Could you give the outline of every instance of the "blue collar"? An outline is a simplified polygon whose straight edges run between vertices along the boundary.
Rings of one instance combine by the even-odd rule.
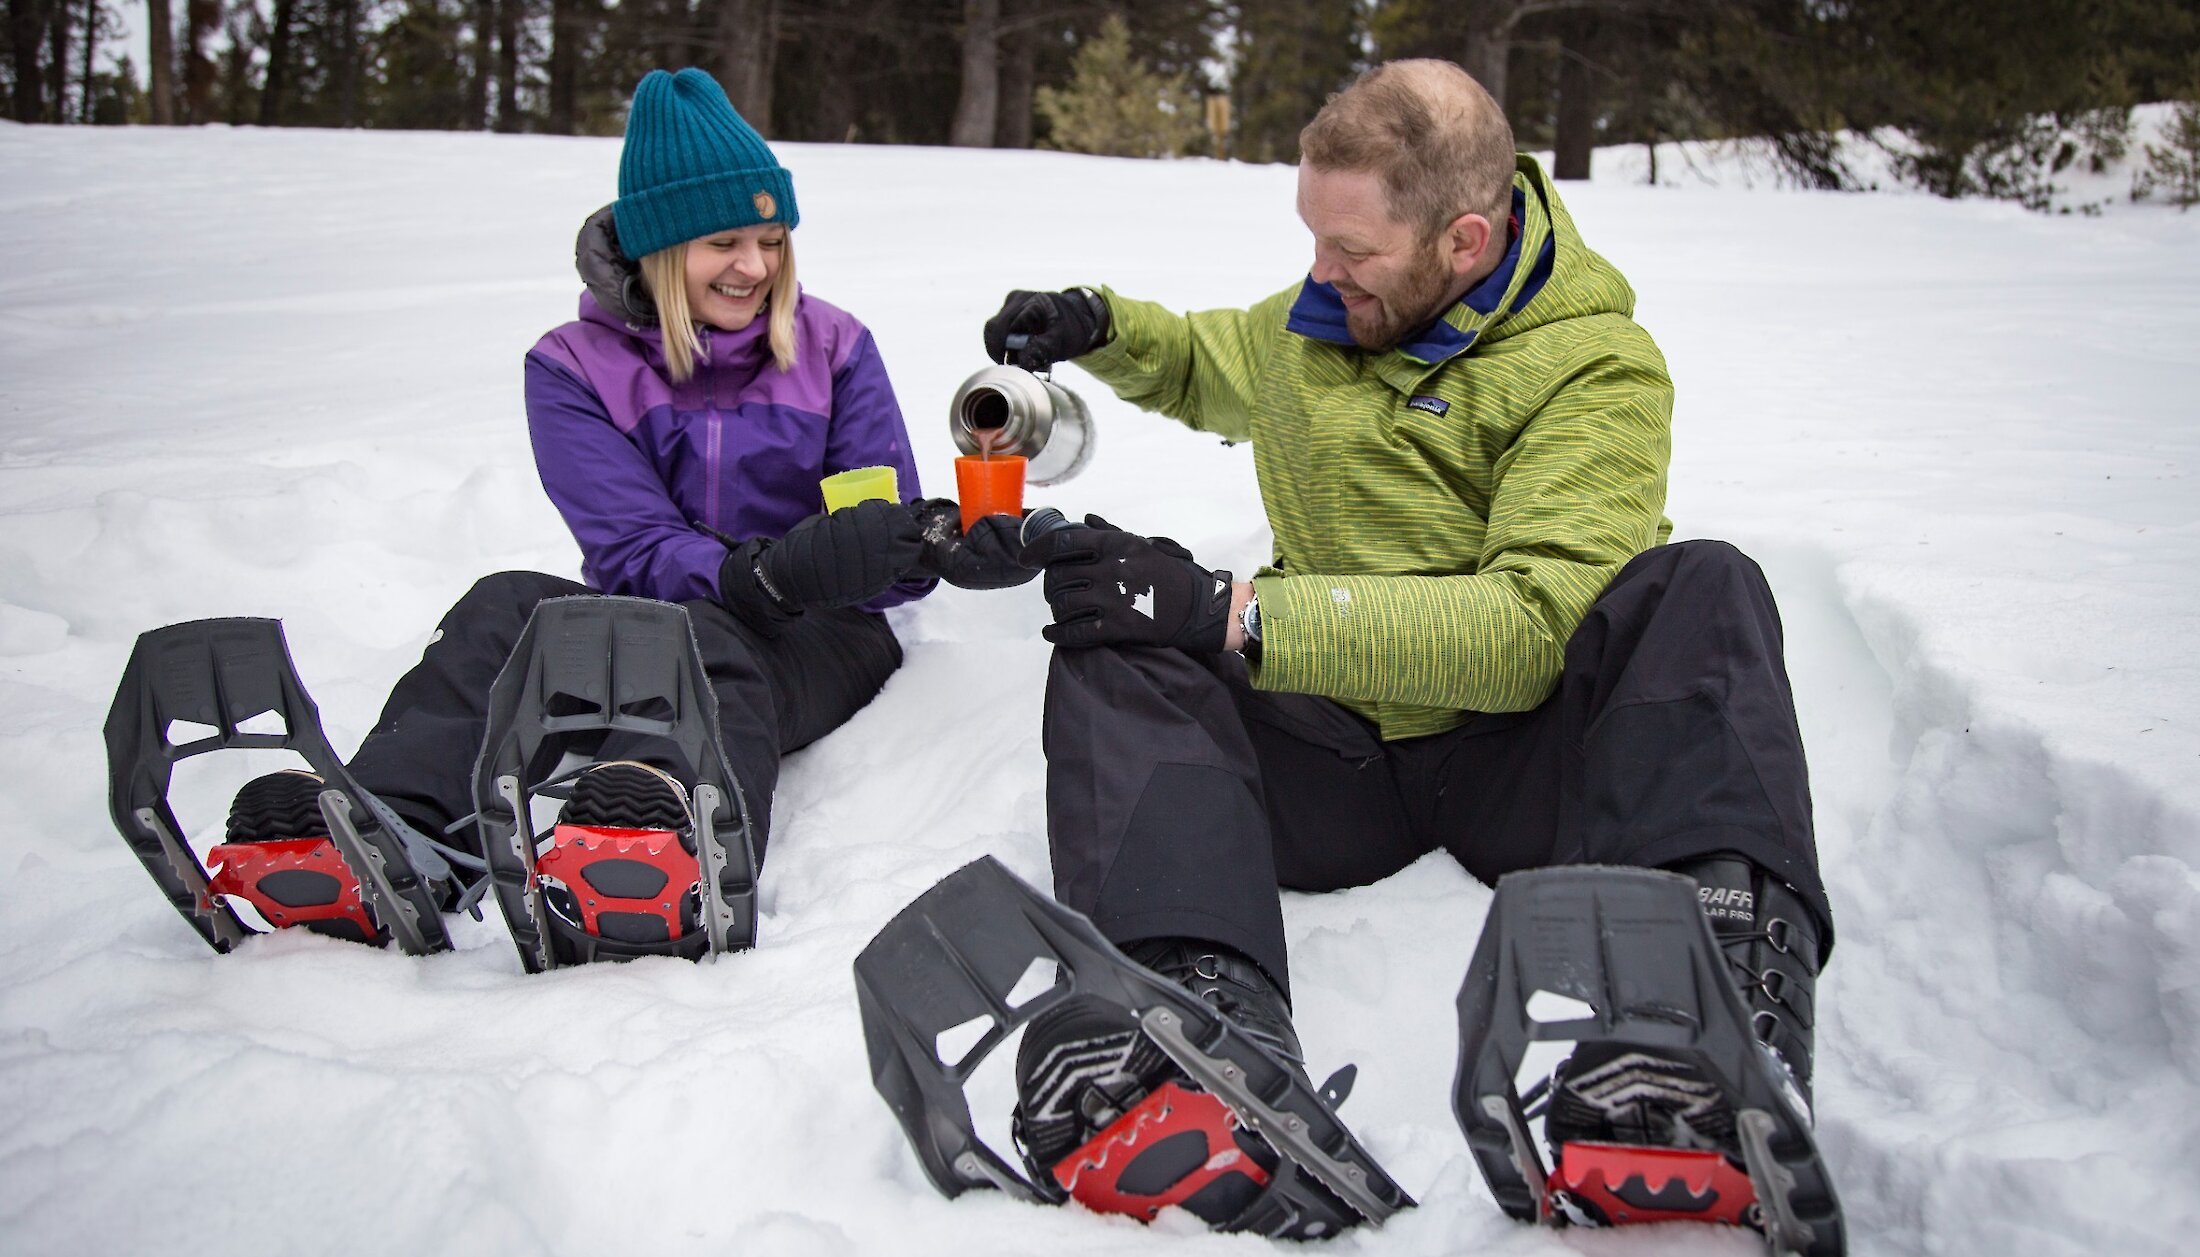
[[[1346,346],[1354,346],[1343,301],[1334,286],[1307,277],[1287,319],[1287,329],[1310,338]],[[1480,317],[1471,322],[1482,323],[1498,312],[1520,263],[1527,214],[1525,193],[1516,187],[1513,192],[1513,216],[1523,224],[1522,231],[1511,238],[1507,252],[1497,269],[1462,297],[1460,302]],[[1461,331],[1441,315],[1398,345],[1398,351],[1424,363],[1437,364],[1466,351],[1477,341],[1481,327]],[[1555,262],[1555,233],[1546,237],[1529,277],[1512,305],[1515,310],[1524,308],[1548,281]]]

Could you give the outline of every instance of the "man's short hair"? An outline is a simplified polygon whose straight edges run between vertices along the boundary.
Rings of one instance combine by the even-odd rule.
[[[1510,211],[1515,155],[1512,131],[1499,106],[1462,67],[1438,59],[1411,59],[1378,64],[1331,98],[1299,135],[1302,161],[1319,169],[1375,173],[1385,188],[1392,217],[1415,227],[1428,240],[1463,213],[1480,213],[1501,231]]]

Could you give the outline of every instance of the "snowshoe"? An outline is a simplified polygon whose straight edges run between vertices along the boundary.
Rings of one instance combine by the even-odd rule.
[[[462,881],[451,865],[478,867],[478,861],[419,834],[351,777],[329,745],[314,704],[296,674],[279,620],[229,617],[172,625],[140,635],[124,671],[104,730],[109,759],[111,813],[119,831],[177,909],[217,952],[227,952],[255,932],[230,905],[230,896],[244,899],[272,926],[304,925],[317,931],[423,955],[449,948],[439,913],[441,895]],[[191,756],[240,747],[289,750],[305,760],[312,772],[279,774],[250,782],[233,803],[226,841],[209,853],[214,872],[193,853],[167,799],[175,763]]]
[[[537,606],[491,692],[488,725],[474,780],[475,800],[493,888],[527,971],[648,955],[702,956],[754,946],[757,922],[757,862],[746,800],[722,752],[716,704],[685,609],[673,604],[612,595],[548,599]],[[692,788],[662,769],[634,761],[586,762],[579,773],[556,771],[566,756],[612,732],[641,735],[694,775]],[[534,800],[564,798],[555,823],[537,827]]]
[[[1318,1092],[1300,1071],[1287,1018],[1217,1005],[1259,1001],[1252,987],[1208,999],[1124,956],[1083,917],[1034,890],[988,856],[953,873],[901,911],[856,958],[855,977],[874,1083],[900,1122],[931,1182],[947,1197],[988,1186],[1038,1204],[1080,1199],[1095,1208],[1149,1218],[1166,1205],[1182,1205],[1220,1229],[1296,1239],[1324,1237],[1363,1223],[1379,1224],[1413,1203],[1334,1115],[1351,1081],[1347,1070]],[[990,1053],[1029,1022],[1017,1072],[1021,1098],[1014,1125],[1031,1176],[1020,1173],[976,1134],[963,1087]],[[1189,962],[1222,980],[1221,956],[1194,948]]]
[[[1607,1225],[1686,1220],[1752,1227],[1777,1254],[1834,1257],[1845,1252],[1844,1226],[1833,1184],[1813,1138],[1808,1104],[1781,1057],[1752,1031],[1752,1018],[1689,877],[1650,869],[1573,866],[1515,873],[1501,880],[1458,1001],[1462,1038],[1454,1108],[1473,1155],[1501,1208],[1517,1219],[1554,1225]],[[1522,1088],[1524,1062],[1535,1044],[1574,1045],[1548,1077]]]

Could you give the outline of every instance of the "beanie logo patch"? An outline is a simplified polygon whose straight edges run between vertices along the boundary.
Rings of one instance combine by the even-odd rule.
[[[775,198],[767,191],[759,191],[754,194],[753,202],[760,219],[769,220],[775,217],[777,208]]]

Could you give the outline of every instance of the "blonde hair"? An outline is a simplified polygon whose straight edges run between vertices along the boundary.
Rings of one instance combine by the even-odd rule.
[[[1331,99],[1299,135],[1303,162],[1323,170],[1375,173],[1384,187],[1393,216],[1431,239],[1464,212],[1482,214],[1501,232],[1510,212],[1515,158],[1513,133],[1498,103],[1460,66],[1437,59],[1410,59],[1376,65]]]
[[[689,242],[682,242],[644,256],[640,264],[642,280],[657,307],[668,371],[676,384],[691,379],[702,350],[687,299],[686,259]],[[799,295],[791,230],[781,239],[781,263],[767,295],[768,339],[774,360],[782,374],[792,370],[798,360],[795,315]]]

